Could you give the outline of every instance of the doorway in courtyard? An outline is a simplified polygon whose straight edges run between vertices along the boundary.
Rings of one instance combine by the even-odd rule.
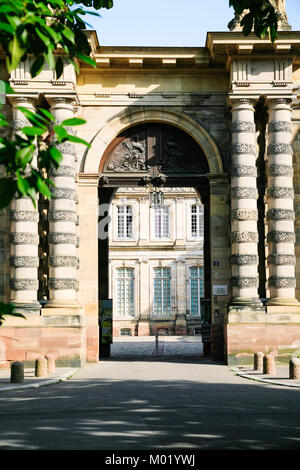
[[[112,300],[113,324],[113,338],[112,355],[171,355],[202,350],[202,335],[205,325],[209,326],[211,321],[211,296],[209,204],[208,166],[206,158],[200,147],[189,135],[173,126],[153,123],[130,128],[121,134],[110,144],[101,160],[99,171],[101,173],[99,191],[99,304],[108,299]],[[100,358],[106,350],[100,343]]]

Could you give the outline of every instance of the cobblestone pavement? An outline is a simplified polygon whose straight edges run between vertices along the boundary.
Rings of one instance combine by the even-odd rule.
[[[144,336],[142,337],[116,337],[111,347],[111,357],[155,356],[203,356],[203,345],[200,336],[158,336],[158,348],[156,348],[156,343],[155,336]]]

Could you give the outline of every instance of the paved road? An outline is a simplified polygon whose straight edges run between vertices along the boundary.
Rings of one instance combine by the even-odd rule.
[[[116,450],[209,449],[300,449],[300,390],[256,383],[236,376],[225,366],[203,358],[182,357],[164,358],[149,357],[135,360],[112,359],[84,368],[68,382],[34,390],[0,393],[0,449],[89,449]]]

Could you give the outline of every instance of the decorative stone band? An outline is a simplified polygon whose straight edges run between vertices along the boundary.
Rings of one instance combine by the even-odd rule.
[[[293,220],[295,219],[295,215],[293,210],[279,209],[272,209],[267,212],[267,220]]]
[[[16,267],[38,267],[39,265],[39,259],[38,257],[30,256],[11,256],[9,260],[10,265]]]
[[[295,255],[281,254],[272,254],[268,256],[268,260],[267,260],[269,265],[295,265],[296,263],[296,257]]]
[[[69,289],[73,289],[77,290],[78,288],[78,281],[74,279],[61,279],[49,278],[48,285],[50,289],[56,290]]]
[[[233,144],[232,147],[232,154],[243,154],[254,155],[254,157],[257,153],[257,149],[255,145],[251,144],[240,143],[238,144]]]
[[[293,177],[294,173],[293,168],[292,166],[281,165],[274,164],[270,165],[268,172],[270,176],[288,176]]]
[[[296,237],[295,233],[293,232],[288,232],[272,231],[274,232],[269,232],[267,236],[267,241],[271,243],[295,243]]]
[[[230,258],[230,263],[233,265],[258,265],[258,256],[256,255],[232,255]]]
[[[231,171],[231,175],[234,176],[242,177],[243,176],[251,176],[256,177],[257,175],[257,171],[256,167],[252,166],[233,166]]]
[[[49,213],[49,221],[60,221],[77,222],[77,216],[75,212],[74,211],[62,210],[50,210]]]
[[[50,266],[58,267],[59,266],[66,266],[77,267],[78,261],[77,257],[69,256],[50,256],[49,261]]]
[[[256,232],[232,232],[231,235],[231,242],[234,243],[257,243],[258,241],[258,233]]]
[[[270,287],[283,288],[292,288],[296,287],[296,278],[292,277],[277,277],[273,276],[269,278],[268,283]]]
[[[292,145],[283,143],[279,144],[277,143],[273,143],[268,146],[268,155],[281,154],[287,154],[292,155],[293,153]]]
[[[253,122],[241,121],[236,121],[232,122],[232,132],[240,132],[255,133],[256,127],[255,129],[255,125]]]
[[[292,125],[290,122],[286,121],[271,121],[268,126],[269,132],[292,132]]]
[[[50,232],[48,238],[49,243],[56,244],[76,244],[77,239],[76,234],[70,233]]]
[[[10,281],[10,288],[15,291],[19,291],[28,290],[36,291],[38,288],[38,282],[37,280],[27,279],[18,279],[12,278]]]
[[[73,168],[69,166],[65,166],[63,165],[56,169],[53,166],[49,171],[49,176],[54,177],[59,176],[63,176],[75,178],[76,176],[76,170]]]
[[[294,198],[294,189],[292,188],[286,187],[282,187],[272,186],[274,187],[270,187],[267,191],[267,194],[269,198],[275,199],[279,198],[280,199],[289,199]]]
[[[251,287],[258,287],[258,279],[256,276],[255,278],[249,277],[232,277],[231,280],[231,286],[234,287],[244,288]]]
[[[32,221],[36,222],[39,220],[39,216],[38,212],[32,211],[12,210],[9,211],[10,220],[13,221]]]
[[[12,127],[14,131],[17,131],[26,126],[30,125],[30,124],[28,120],[16,119],[15,119],[12,124]]]
[[[231,212],[231,220],[244,221],[254,221],[258,220],[258,210],[242,209],[233,209]]]
[[[231,198],[242,199],[257,199],[258,197],[258,193],[257,189],[253,188],[243,187],[235,187],[230,190],[231,195]]]
[[[31,233],[21,232],[12,232],[9,237],[11,242],[12,243],[17,245],[21,244],[28,245],[38,245],[39,241],[39,236],[36,234],[29,232]]]
[[[67,188],[63,188],[59,187],[51,190],[53,199],[63,199],[76,200],[76,191],[73,189]]]
[[[57,144],[56,147],[61,153],[66,154],[72,155],[76,156],[76,152],[75,145],[69,142],[62,142],[64,143]]]

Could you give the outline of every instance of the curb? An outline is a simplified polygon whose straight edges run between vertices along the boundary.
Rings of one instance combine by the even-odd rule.
[[[63,382],[69,379],[78,372],[79,372],[80,369],[72,369],[59,377],[46,380],[44,380],[38,383],[24,384],[16,385],[12,385],[8,387],[0,387],[0,392],[4,392],[6,391],[8,392],[18,390],[22,390],[33,389],[49,385],[56,384],[62,382]]]
[[[271,385],[278,385],[293,388],[300,388],[300,384],[296,384],[276,381],[276,379],[272,380],[265,379],[257,377],[254,377],[247,374],[241,373],[239,369],[234,367],[229,367],[229,369],[237,375],[239,376],[253,381],[265,383]]]

